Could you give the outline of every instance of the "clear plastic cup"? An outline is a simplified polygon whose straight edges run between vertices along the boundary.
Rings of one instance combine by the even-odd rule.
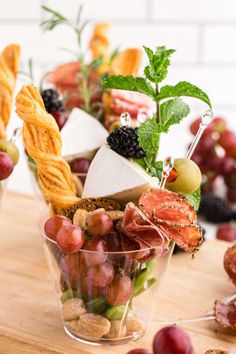
[[[75,254],[68,254],[61,252],[56,243],[44,234],[44,225],[49,216],[46,212],[41,218],[39,224],[39,230],[42,237],[46,256],[59,302],[59,306],[64,328],[68,335],[78,341],[96,345],[105,345],[110,346],[128,343],[137,340],[145,334],[151,321],[153,312],[158,305],[157,294],[161,281],[164,275],[173,250],[174,245],[172,242],[167,255],[152,259],[146,255],[155,252],[159,249],[151,249],[123,252],[107,252],[103,253],[95,251],[81,250]]]

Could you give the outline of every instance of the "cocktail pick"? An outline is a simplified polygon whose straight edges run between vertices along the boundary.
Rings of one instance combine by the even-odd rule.
[[[123,112],[120,116],[120,122],[122,126],[131,126],[132,119],[131,118],[130,114],[127,112]]]
[[[202,116],[202,120],[199,126],[199,128],[190,147],[189,148],[186,155],[186,158],[191,158],[202,135],[204,131],[209,124],[212,120],[213,116],[213,111],[210,109],[209,109],[205,111]]]
[[[164,189],[167,179],[170,173],[174,166],[174,159],[171,157],[167,157],[163,162],[162,176],[161,179],[159,187],[160,189]]]
[[[218,308],[224,306],[230,305],[232,303],[235,308],[235,315],[236,313],[236,307],[235,303],[236,299],[236,292],[232,295],[224,298],[224,299],[216,301],[214,311],[210,311],[208,312],[204,315],[200,317],[189,319],[180,319],[176,321],[160,321],[160,323],[165,324],[170,324],[168,325],[175,324],[182,324],[198,322],[205,321],[210,321],[214,320],[221,325],[223,321],[224,323],[225,324],[221,326],[225,328],[230,328],[228,325],[228,327],[226,326],[226,322],[223,320],[229,321],[230,319],[224,317],[227,317],[227,313],[224,308],[223,314],[224,313],[223,317],[221,312],[220,310],[220,314]],[[234,319],[234,328],[236,328],[236,324]],[[218,307],[216,308],[217,303]]]

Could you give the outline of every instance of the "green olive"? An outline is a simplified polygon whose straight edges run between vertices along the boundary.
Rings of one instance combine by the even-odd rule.
[[[190,194],[194,192],[200,187],[202,176],[201,177],[201,172],[199,168],[195,162],[190,159],[186,158],[176,158],[174,164],[174,168],[176,172],[176,178],[170,183],[166,183],[166,188],[172,191],[179,193]]]

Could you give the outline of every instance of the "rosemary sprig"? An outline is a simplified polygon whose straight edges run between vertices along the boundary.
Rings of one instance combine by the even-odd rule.
[[[82,21],[82,13],[83,7],[79,6],[78,12],[75,21],[71,21],[60,13],[44,5],[43,4],[42,9],[52,16],[41,23],[41,26],[44,31],[50,31],[61,25],[65,25],[73,30],[76,36],[77,48],[77,52],[72,54],[76,54],[77,59],[80,65],[80,72],[78,76],[78,89],[81,94],[83,98],[84,103],[82,108],[88,113],[92,113],[93,109],[91,103],[91,97],[94,93],[94,89],[90,89],[89,79],[90,71],[96,69],[102,64],[103,60],[101,57],[91,62],[89,65],[85,64],[84,59],[85,56],[82,47],[82,36],[85,28],[90,21],[88,20]],[[73,51],[67,50],[71,52]],[[65,50],[65,48],[62,49]]]

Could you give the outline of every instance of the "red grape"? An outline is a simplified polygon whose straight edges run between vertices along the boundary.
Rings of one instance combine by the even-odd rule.
[[[220,171],[222,175],[227,175],[233,172],[233,171],[235,167],[235,160],[231,158],[227,157],[224,157],[221,164],[221,171]]]
[[[7,153],[0,151],[0,180],[3,180],[9,177],[11,174],[14,168],[13,160],[12,159]]]
[[[105,288],[105,297],[107,301],[107,302],[113,306],[125,305],[130,298],[132,294],[133,290],[132,282],[128,276],[123,276],[119,274],[116,274],[113,279],[111,283]]]
[[[236,134],[231,131],[227,129],[222,132],[219,139],[219,143],[223,148],[227,150],[234,149],[236,148]]]
[[[162,329],[155,335],[153,342],[153,353],[156,354],[194,354],[194,351],[192,346],[191,341],[187,333],[177,326],[170,326]]]
[[[192,122],[190,126],[190,130],[193,135],[197,135],[196,134],[199,128],[200,123],[201,124],[202,119],[203,118],[199,117],[197,118]]]
[[[113,280],[114,276],[114,269],[111,263],[107,261],[105,263],[97,265],[93,267],[89,267],[87,271],[87,281],[94,286],[99,287],[106,287]]]
[[[70,225],[71,224],[71,220],[68,218],[64,216],[59,215],[55,215],[47,220],[44,226],[44,230],[46,235],[53,240],[56,241],[56,237],[58,232],[62,226]]]
[[[103,296],[104,288],[94,286],[88,278],[85,278],[83,282],[82,289],[83,293],[84,293],[90,297],[99,297]]]
[[[233,242],[236,241],[236,227],[229,223],[224,223],[220,225],[217,231],[216,238],[222,240],[229,242]]]
[[[104,252],[108,252],[108,247],[105,241],[101,239],[91,239],[86,241],[85,242],[83,248],[85,250],[92,251],[94,252],[83,252],[83,258],[87,266],[94,266],[105,262],[107,258],[107,254],[104,254]]]
[[[198,144],[198,152],[203,153],[209,152],[210,151],[214,148],[216,144],[216,140],[211,132],[210,133],[205,131],[200,140]]]
[[[72,289],[77,289],[77,285],[78,281],[84,274],[84,273],[81,260],[79,254],[68,254],[61,259],[60,266],[63,274],[66,280],[69,284]]]
[[[59,130],[61,130],[67,121],[68,119],[68,113],[63,111],[54,111],[56,112],[51,112],[51,113],[53,116],[59,128]]]
[[[226,184],[229,188],[236,188],[236,169],[234,166],[234,168],[230,174],[226,175],[224,175],[224,179]]]
[[[87,173],[89,169],[90,163],[91,163],[88,159],[82,158],[77,158],[70,162],[70,167],[72,172],[75,173]]]
[[[152,354],[151,351],[150,351],[146,349],[135,349],[130,351],[126,354]]]
[[[83,245],[84,241],[84,234],[81,228],[77,226],[73,225],[67,225],[60,228],[60,229],[57,234],[56,238],[57,244],[61,251],[68,253],[75,253],[79,251]]]
[[[224,118],[220,117],[215,117],[217,118],[214,118],[210,125],[214,131],[219,133],[223,132],[226,128],[226,123]]]
[[[200,169],[201,169],[203,161],[203,159],[200,153],[196,152],[194,152],[191,159],[197,164]]]
[[[98,209],[94,211],[89,213],[86,219],[87,227],[88,231],[91,236],[97,237],[101,237],[105,236],[109,233],[110,233],[113,227],[113,221],[111,217],[102,209]]]
[[[232,188],[228,188],[227,193],[227,197],[229,201],[229,202],[234,203],[236,203],[236,188],[234,187]]]

